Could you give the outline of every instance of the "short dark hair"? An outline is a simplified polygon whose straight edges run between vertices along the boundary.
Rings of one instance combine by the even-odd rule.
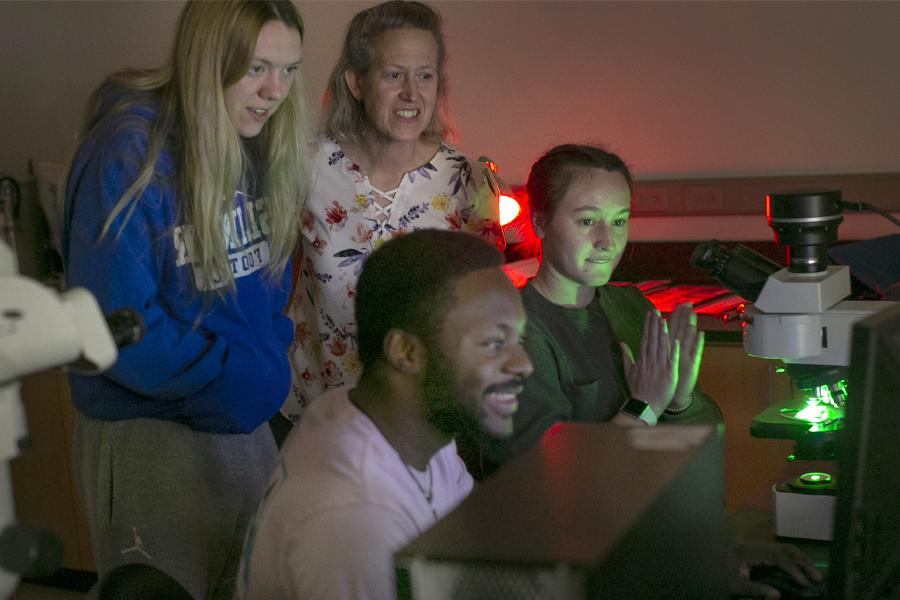
[[[553,214],[557,204],[576,178],[584,174],[585,170],[595,168],[620,174],[626,179],[630,192],[633,187],[633,180],[629,168],[619,156],[595,145],[579,144],[566,144],[553,147],[537,160],[531,168],[526,185],[529,203],[532,213],[542,213],[549,217]]]
[[[355,301],[359,354],[364,369],[370,367],[382,357],[385,336],[392,329],[400,329],[421,337],[428,342],[435,340],[442,326],[441,316],[445,314],[454,297],[450,289],[456,280],[472,272],[502,265],[504,257],[497,249],[478,237],[466,233],[429,229],[424,229],[405,234],[386,243],[370,255],[365,263],[358,281]]]

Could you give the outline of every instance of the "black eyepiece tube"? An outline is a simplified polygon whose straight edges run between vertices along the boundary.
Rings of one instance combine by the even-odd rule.
[[[744,245],[738,244],[730,251],[715,239],[698,245],[694,251],[690,260],[692,266],[707,270],[726,287],[751,302],[757,299],[769,275],[781,269],[779,265]]]

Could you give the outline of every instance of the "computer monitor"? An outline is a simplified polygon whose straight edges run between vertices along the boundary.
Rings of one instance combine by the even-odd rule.
[[[828,599],[862,600],[900,598],[900,302],[854,325],[845,425],[838,448],[839,488],[835,520],[835,534],[830,561]]]
[[[559,423],[546,432],[540,443],[517,456],[477,488],[459,507],[397,554],[399,597],[417,600],[581,600],[657,598],[691,598],[695,600],[721,600],[726,597],[726,549],[721,435],[715,426],[661,425],[654,428],[627,428],[608,423]]]

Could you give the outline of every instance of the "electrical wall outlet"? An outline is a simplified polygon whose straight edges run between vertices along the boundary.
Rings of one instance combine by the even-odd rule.
[[[668,193],[666,188],[662,187],[636,187],[633,192],[632,203],[632,209],[634,213],[639,213],[643,214],[652,213],[666,213],[668,209]]]
[[[717,212],[723,209],[722,190],[721,186],[690,186],[684,188],[684,210],[694,212]]]

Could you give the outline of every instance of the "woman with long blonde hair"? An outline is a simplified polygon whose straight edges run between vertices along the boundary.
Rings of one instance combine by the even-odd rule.
[[[291,376],[286,353],[294,332],[284,312],[291,284],[290,258],[297,239],[299,214],[308,190],[306,116],[299,85],[303,21],[290,1],[188,2],[181,14],[172,57],[158,69],[126,71],[109,76],[93,95],[86,113],[81,142],[67,177],[63,254],[68,285],[90,288],[106,312],[127,306],[141,314],[147,330],[141,341],[121,350],[117,364],[101,377],[71,376],[72,397],[77,410],[75,462],[88,513],[99,576],[124,563],[145,562],[172,576],[195,598],[231,598],[244,533],[275,462],[276,448],[266,421],[276,412],[287,393]]]

